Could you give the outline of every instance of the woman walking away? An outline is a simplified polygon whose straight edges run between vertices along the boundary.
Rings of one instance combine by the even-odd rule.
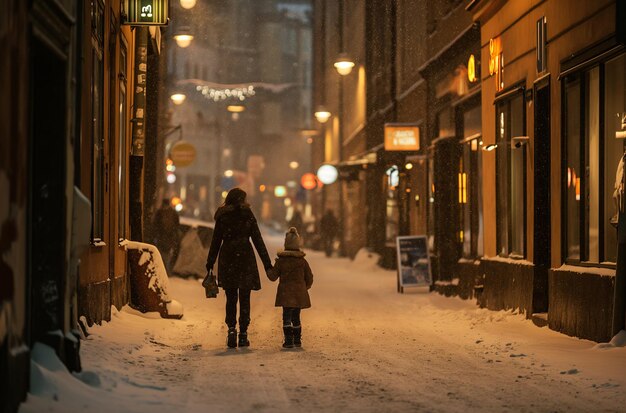
[[[255,218],[249,206],[246,202],[246,193],[237,187],[229,191],[224,203],[215,213],[215,227],[207,260],[206,268],[211,273],[219,252],[218,276],[218,285],[226,291],[226,316],[225,321],[228,327],[227,344],[229,348],[250,346],[247,336],[248,327],[250,323],[250,298],[251,290],[260,290],[261,286],[255,255],[250,241],[250,237],[262,261],[266,272],[272,268],[271,260],[262,238]],[[238,300],[239,302],[239,336],[237,341],[236,318]]]
[[[268,277],[272,282],[280,278],[275,305],[283,307],[283,325],[284,339],[283,348],[301,347],[301,336],[302,330],[300,316],[301,309],[311,307],[310,298],[308,292],[313,282],[313,275],[308,262],[304,259],[305,254],[300,248],[300,238],[296,228],[291,227],[286,234],[284,246],[286,250],[279,252],[274,268],[267,272]]]

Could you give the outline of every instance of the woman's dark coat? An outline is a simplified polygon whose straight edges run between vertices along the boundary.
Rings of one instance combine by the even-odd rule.
[[[301,251],[295,251],[287,250],[279,253],[273,269],[267,272],[268,278],[273,281],[280,279],[276,297],[275,306],[280,307],[305,308],[311,307],[310,297],[307,290],[312,286],[313,280],[313,275],[308,263],[304,258],[305,254]]]
[[[271,269],[271,260],[261,236],[255,217],[248,206],[227,205],[219,208],[215,215],[215,227],[207,260],[207,270],[212,269],[219,254],[218,273],[218,285],[225,289],[236,288],[254,290],[259,290],[261,286],[255,255],[249,238],[251,238],[262,261],[266,270]]]

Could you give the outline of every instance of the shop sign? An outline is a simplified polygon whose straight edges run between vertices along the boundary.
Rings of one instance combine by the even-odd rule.
[[[398,236],[396,239],[398,270],[398,283],[401,288],[408,287],[429,286],[432,282],[431,269],[428,248],[427,236]]]
[[[169,0],[124,0],[126,15],[122,24],[137,26],[160,26],[168,24]]]
[[[196,155],[196,150],[194,146],[190,143],[182,140],[175,143],[170,150],[170,158],[173,162],[176,167],[185,167],[190,165],[194,162]]]
[[[385,124],[385,134],[384,147],[386,151],[416,151],[420,149],[420,133],[419,126],[412,124],[389,124]]]

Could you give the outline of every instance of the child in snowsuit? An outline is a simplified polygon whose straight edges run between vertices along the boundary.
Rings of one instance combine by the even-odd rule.
[[[284,251],[279,252],[274,268],[267,272],[269,280],[274,281],[280,278],[275,305],[283,307],[283,325],[284,339],[283,348],[301,347],[301,326],[300,315],[301,309],[311,307],[308,291],[313,282],[313,275],[308,263],[304,258],[305,254],[300,248],[300,237],[295,227],[291,227],[285,237]]]

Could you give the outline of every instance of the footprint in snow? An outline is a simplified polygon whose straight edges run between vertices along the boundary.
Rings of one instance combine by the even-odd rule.
[[[561,371],[560,374],[565,375],[565,374],[569,375],[578,374],[580,372],[579,370],[574,368],[574,369],[567,370],[565,371]]]
[[[522,353],[517,354],[512,353],[512,354],[508,355],[513,358],[522,357],[526,357],[526,354]]]

